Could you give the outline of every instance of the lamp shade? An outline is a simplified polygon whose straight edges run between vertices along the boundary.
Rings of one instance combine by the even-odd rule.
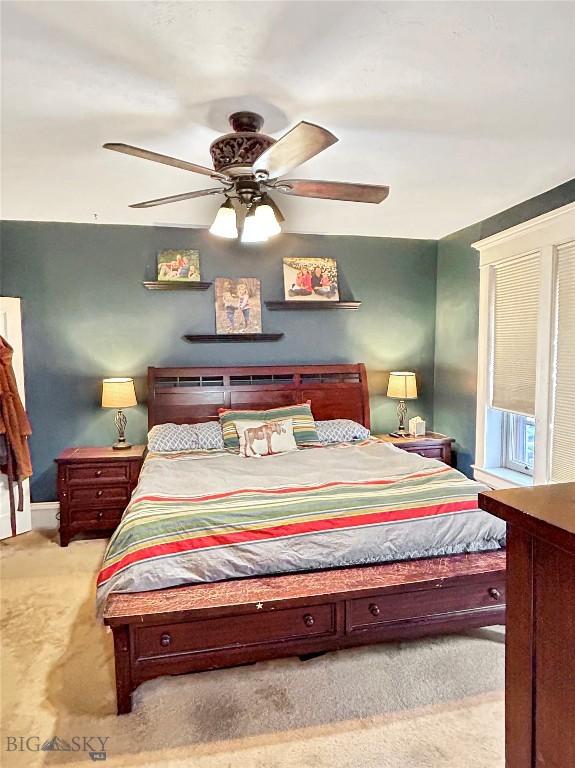
[[[132,378],[111,378],[103,380],[102,397],[102,407],[107,408],[114,408],[121,409],[136,406],[137,404],[133,380]]]
[[[209,230],[212,235],[229,239],[237,238],[238,234],[236,220],[236,212],[230,199],[228,199],[219,209],[213,223]]]
[[[256,220],[268,237],[273,237],[281,232],[281,228],[277,220],[272,207],[266,203],[262,203],[257,206],[255,217]]]
[[[391,372],[389,378],[387,396],[391,398],[402,399],[417,399],[417,389],[415,373],[411,372]]]
[[[269,237],[266,226],[266,220],[262,222],[261,218],[256,217],[254,208],[251,208],[248,212],[245,218],[243,228],[241,239],[241,242],[246,243],[254,243],[265,242]]]

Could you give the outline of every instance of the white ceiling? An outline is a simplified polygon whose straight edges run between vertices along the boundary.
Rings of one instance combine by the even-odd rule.
[[[2,79],[3,219],[89,222],[97,219],[106,223],[208,225],[218,205],[214,197],[146,210],[130,210],[128,203],[207,187],[206,177],[101,150],[104,141],[122,141],[210,166],[209,143],[227,128],[226,115],[239,108],[253,108],[268,118],[264,129],[276,137],[302,118],[319,123],[338,135],[340,142],[299,168],[292,176],[390,184],[391,196],[379,206],[282,197],[287,231],[427,238],[440,237],[562,183],[575,175],[575,4],[570,2],[287,2],[3,2]]]

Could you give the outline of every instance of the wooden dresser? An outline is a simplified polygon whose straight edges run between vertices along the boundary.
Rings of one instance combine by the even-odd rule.
[[[71,538],[76,534],[89,531],[109,535],[115,528],[119,522],[137,482],[145,451],[145,446],[139,445],[123,450],[114,450],[110,447],[78,447],[65,449],[56,460],[58,467],[58,496],[60,504],[60,546],[67,546]]]
[[[573,768],[575,764],[575,482],[530,488],[512,489],[480,494],[480,507],[505,520],[508,524],[507,555],[506,721],[506,768]]]
[[[408,452],[412,452],[428,458],[434,458],[452,466],[452,444],[456,439],[439,433],[431,432],[426,432],[425,436],[415,437],[409,436],[398,438],[388,434],[376,434],[375,437],[386,442],[390,442],[395,446]]]

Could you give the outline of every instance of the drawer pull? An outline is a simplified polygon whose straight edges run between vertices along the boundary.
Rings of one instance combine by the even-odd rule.
[[[172,636],[168,633],[166,633],[161,635],[160,639],[160,643],[162,647],[167,647],[171,644],[172,640]]]
[[[309,627],[313,626],[315,622],[314,617],[310,614],[305,614],[303,617],[304,624],[308,627]]]
[[[372,603],[369,607],[369,612],[375,617],[379,616],[380,612],[380,607],[376,604]]]
[[[94,474],[96,478],[97,477],[100,477],[102,474],[102,470],[96,470]]]
[[[495,600],[499,600],[501,598],[501,594],[499,590],[493,587],[488,589],[488,593],[491,598]]]
[[[96,494],[97,497],[101,497],[103,494],[103,490],[101,489],[97,491]]]
[[[97,517],[100,521],[103,517],[103,513],[104,515],[103,511],[99,511]]]

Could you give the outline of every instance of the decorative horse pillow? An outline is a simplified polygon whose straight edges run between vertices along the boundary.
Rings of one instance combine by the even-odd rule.
[[[294,436],[292,419],[270,421],[255,421],[243,420],[235,423],[239,438],[239,449],[240,455],[247,458],[260,457],[294,451],[298,449]]]
[[[294,437],[299,447],[312,446],[320,446],[321,444],[318,437],[310,405],[309,399],[306,403],[287,405],[265,410],[229,409],[219,408],[219,415],[225,448],[237,452],[239,448],[239,436],[235,425],[241,421],[276,421],[288,419],[292,419]]]

